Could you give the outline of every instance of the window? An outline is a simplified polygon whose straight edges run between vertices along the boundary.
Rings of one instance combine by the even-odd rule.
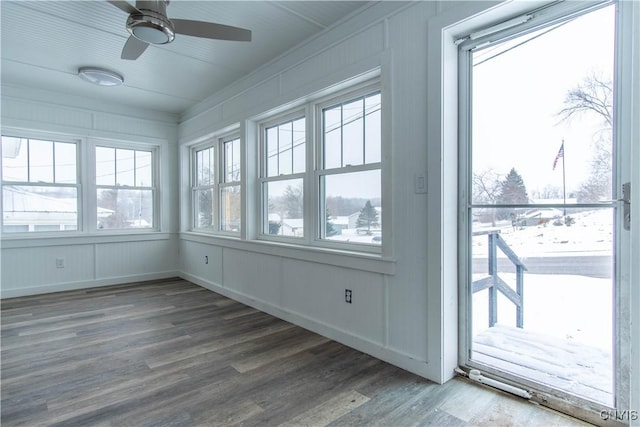
[[[37,232],[77,230],[79,222],[79,208],[80,186],[78,180],[77,143],[2,136],[2,195],[3,199],[2,232]]]
[[[336,100],[328,105],[320,106],[321,146],[321,154],[318,160],[319,193],[318,202],[320,207],[319,236],[321,240],[380,245],[382,240],[381,143],[381,93],[377,91],[363,95]]]
[[[142,229],[154,227],[154,209],[156,189],[154,179],[154,150],[140,150],[102,146],[95,146],[96,202],[97,228],[101,230],[126,229],[135,228]]]
[[[263,203],[262,230],[263,235],[273,235],[297,238],[304,237],[304,179],[306,168],[306,130],[305,117],[298,117],[262,127],[262,174],[261,183]]]
[[[221,134],[216,139],[191,147],[192,230],[219,233],[239,233],[242,227],[241,190],[246,183],[241,178],[241,167],[250,167],[243,176],[251,177],[246,193],[250,207],[246,209],[245,220],[249,222],[246,238],[313,247],[382,254],[382,192],[383,160],[382,113],[382,95],[376,71],[375,80],[361,81],[340,92],[328,89],[325,94],[305,102],[297,102],[290,108],[281,105],[273,115],[261,114],[254,127],[248,129],[247,163],[240,160],[241,145],[239,136]]]
[[[192,152],[193,160],[192,195],[194,210],[193,228],[202,231],[217,231],[236,234],[241,231],[241,150],[239,137],[234,135],[218,139],[215,143],[195,148]]]

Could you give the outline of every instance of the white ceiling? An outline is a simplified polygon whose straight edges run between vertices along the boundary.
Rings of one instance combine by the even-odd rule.
[[[189,1],[173,0],[167,7],[168,17],[215,22],[250,29],[253,40],[249,42],[237,42],[203,39],[177,34],[174,42],[166,45],[152,45],[135,61],[120,60],[121,50],[129,35],[125,28],[127,14],[105,1],[11,1],[1,0],[1,83],[21,87],[40,88],[83,97],[178,114],[295,46],[366,6],[371,2],[355,1]],[[124,75],[124,86],[107,88],[94,86],[77,78],[77,69],[83,66],[95,66],[110,69]]]

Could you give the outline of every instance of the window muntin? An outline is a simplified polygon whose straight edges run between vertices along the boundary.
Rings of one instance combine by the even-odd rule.
[[[141,150],[103,146],[95,146],[96,193],[96,204],[97,226],[98,230],[135,229],[149,229],[154,227],[154,210],[156,189],[153,177],[154,151],[150,150]]]
[[[380,245],[382,240],[382,162],[381,91],[376,91],[359,96],[346,97],[335,103],[320,107],[321,137],[321,158],[318,170],[319,184],[319,236],[321,240],[358,244]]]
[[[260,181],[263,205],[262,210],[262,234],[268,236],[277,236],[289,238],[301,238],[305,237],[304,216],[304,185],[306,169],[306,120],[304,116],[293,115],[293,118],[287,118],[272,124],[262,125],[262,177]]]
[[[215,146],[210,146],[195,151],[194,158],[195,158],[194,177],[195,184],[193,188],[194,212],[194,228],[204,230],[214,228],[215,220],[215,185],[216,181],[215,176],[216,169],[215,164]]]
[[[241,170],[240,139],[237,137],[229,140],[222,140],[221,144],[224,155],[221,166],[222,172],[220,188],[220,231],[239,233],[241,229]]]
[[[194,214],[192,227],[194,230],[237,235],[241,230],[241,214],[242,210],[241,193],[242,189],[241,172],[242,165],[241,156],[241,142],[239,136],[234,135],[220,138],[204,146],[196,147],[192,150],[193,173],[192,196]]]
[[[78,229],[79,219],[79,200],[80,187],[78,180],[77,143],[2,136],[2,192],[3,202],[2,231],[7,233],[18,232],[61,231]]]

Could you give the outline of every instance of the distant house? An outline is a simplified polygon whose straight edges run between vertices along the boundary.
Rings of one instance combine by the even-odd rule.
[[[77,230],[78,225],[77,203],[76,199],[54,197],[30,191],[26,191],[16,186],[5,186],[3,190],[3,232],[44,231]],[[98,220],[105,218],[113,214],[113,210],[98,208]]]
[[[518,214],[517,219],[517,224],[521,226],[531,226],[542,225],[551,221],[555,219],[563,216],[563,211],[553,208],[539,208],[537,209],[532,209],[528,210],[523,213]]]
[[[3,188],[3,232],[77,230],[77,202],[73,199],[61,199],[23,190],[18,187],[8,186]]]

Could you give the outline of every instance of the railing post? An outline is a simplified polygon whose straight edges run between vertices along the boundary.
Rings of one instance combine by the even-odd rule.
[[[516,306],[516,326],[519,328],[523,328],[523,310],[524,306],[523,289],[523,268],[521,265],[517,265],[516,270],[516,291],[520,298],[520,304]]]
[[[493,282],[492,286],[488,288],[489,296],[489,327],[493,327],[497,322],[497,290],[496,286],[497,282],[497,244],[496,233],[492,232],[488,234],[488,270],[489,274],[492,278]]]

